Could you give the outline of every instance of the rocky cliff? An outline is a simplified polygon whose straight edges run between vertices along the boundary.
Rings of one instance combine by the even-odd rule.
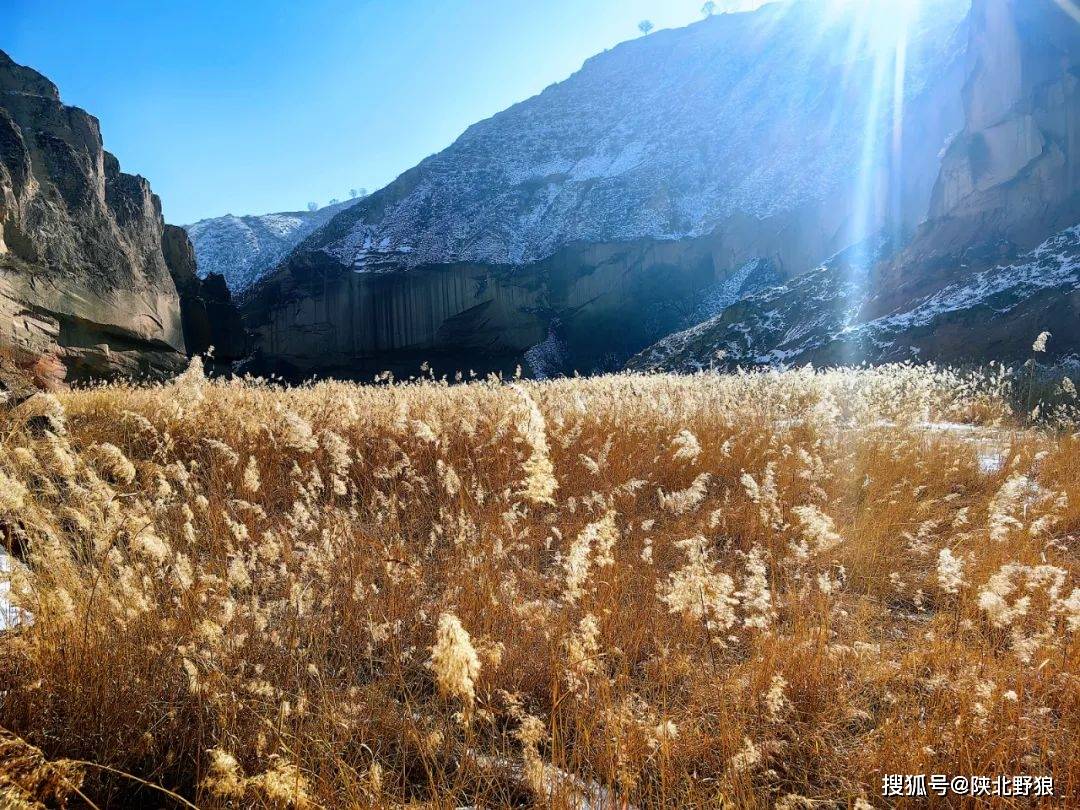
[[[0,348],[32,362],[48,358],[70,381],[116,375],[166,375],[184,367],[186,345],[180,296],[163,248],[165,232],[160,203],[143,177],[122,173],[115,157],[104,151],[98,121],[83,110],[62,104],[56,87],[37,72],[17,64],[0,51]],[[199,297],[197,281],[188,287],[190,296]]]
[[[686,28],[656,33],[595,56],[572,78],[467,130],[456,142],[309,235],[279,270],[246,297],[245,312],[268,366],[298,372],[406,366],[420,359],[479,369],[509,367],[545,346],[560,346],[555,365],[591,371],[610,367],[685,322],[688,313],[747,266],[772,268],[783,278],[805,271],[874,228],[909,233],[928,213],[941,150],[962,125],[966,0],[927,0],[905,28],[906,83],[886,79],[899,53],[893,7],[866,13],[824,13],[816,1],[771,5],[752,13],[719,15]],[[890,122],[898,109],[912,125],[897,133]],[[867,152],[867,141],[894,147]]]
[[[711,320],[659,342],[631,361],[632,368],[693,369],[716,363],[719,351],[727,364],[872,362],[916,358],[953,361],[1022,360],[1030,355],[1031,339],[1044,329],[1054,332],[1050,355],[1080,355],[1080,287],[1077,225],[1080,215],[1080,22],[1055,0],[976,0],[971,11],[964,97],[964,126],[946,149],[934,188],[929,218],[908,243],[889,245],[883,241],[835,257],[813,273],[745,299]]]
[[[356,203],[356,198],[311,211],[299,211],[240,216],[229,215],[206,219],[184,227],[194,247],[200,277],[216,274],[222,275],[230,291],[238,295],[243,293],[270,271],[307,236],[324,225],[338,213]]]

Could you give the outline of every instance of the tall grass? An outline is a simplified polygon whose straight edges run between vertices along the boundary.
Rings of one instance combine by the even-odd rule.
[[[108,806],[242,807],[719,807],[881,806],[881,779],[889,773],[1053,776],[1059,802],[1080,793],[1079,594],[1076,581],[1080,506],[1080,438],[1063,413],[1055,428],[1013,428],[1007,378],[911,367],[682,377],[626,376],[511,385],[495,380],[453,386],[430,380],[378,387],[328,382],[289,390],[251,381],[208,382],[197,363],[175,383],[151,387],[111,386],[32,398],[0,420],[0,520],[4,545],[22,562],[10,573],[12,600],[29,615],[0,636],[0,726],[22,753],[20,771],[0,754],[0,796],[34,796],[33,773],[56,796]]]

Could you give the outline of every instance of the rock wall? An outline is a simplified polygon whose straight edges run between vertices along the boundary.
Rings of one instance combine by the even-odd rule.
[[[965,126],[948,150],[932,197],[932,220],[977,219],[980,228],[995,227],[1005,236],[1036,243],[1046,236],[1046,217],[1069,205],[1080,190],[1080,76],[1077,69],[1080,52],[1080,26],[1056,0],[974,0],[970,21],[969,72],[964,92]]]
[[[244,304],[245,322],[254,332],[262,360],[258,369],[295,377],[318,373],[362,378],[383,370],[414,374],[425,361],[441,373],[507,371],[522,363],[526,350],[543,341],[554,330],[566,346],[562,371],[616,369],[626,357],[676,326],[692,304],[715,281],[724,241],[715,236],[680,242],[642,240],[626,243],[569,245],[544,261],[521,267],[462,264],[417,268],[407,273],[356,273],[329,262],[292,267],[254,290]]]
[[[98,120],[82,110],[62,104],[56,87],[37,72],[17,64],[0,51],[0,347],[30,363],[47,356],[55,360],[69,381],[115,376],[167,375],[185,367],[186,346],[180,297],[162,245],[166,234],[159,201],[144,178],[121,172],[117,159],[103,149]]]

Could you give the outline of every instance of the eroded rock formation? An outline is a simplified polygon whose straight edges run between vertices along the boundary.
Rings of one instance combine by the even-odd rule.
[[[113,376],[167,375],[185,367],[186,344],[180,297],[162,245],[166,234],[159,201],[144,178],[121,172],[117,159],[103,149],[98,120],[81,109],[62,104],[56,86],[32,69],[17,64],[0,51],[0,347],[27,363],[55,362],[59,373],[70,381]],[[187,287],[190,300],[205,298],[196,281]]]

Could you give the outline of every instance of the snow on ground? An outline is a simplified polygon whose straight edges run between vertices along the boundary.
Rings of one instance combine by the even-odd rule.
[[[542,341],[526,350],[524,357],[529,370],[536,379],[548,379],[562,373],[566,364],[566,343],[550,330],[548,336]]]
[[[960,437],[962,441],[970,443],[975,448],[980,471],[987,475],[992,475],[1001,471],[1008,456],[1014,432],[1006,429],[990,428],[954,422],[918,422],[916,427],[925,431],[929,434],[938,433],[947,433]]]
[[[21,564],[11,558],[4,549],[0,547],[0,632],[30,620],[29,614],[14,607],[9,600],[10,588],[9,576],[14,567]]]

